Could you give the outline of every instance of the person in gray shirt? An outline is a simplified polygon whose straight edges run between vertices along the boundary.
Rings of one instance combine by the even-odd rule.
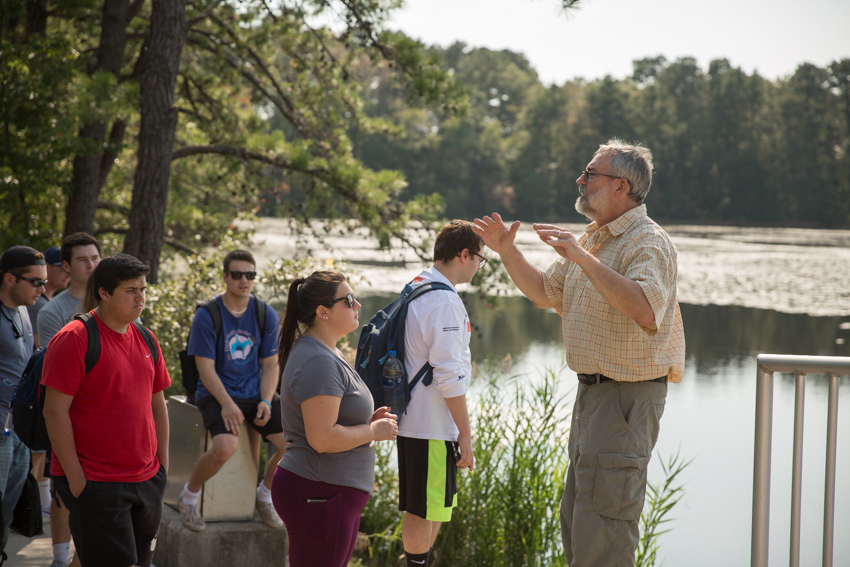
[[[39,313],[37,324],[40,345],[46,347],[55,334],[71,321],[76,313],[80,312],[82,299],[84,295],[86,282],[89,275],[100,261],[101,255],[101,245],[97,239],[87,233],[74,233],[64,238],[60,251],[61,260],[63,269],[70,275],[70,284],[67,290],[55,296]]]
[[[38,314],[47,304],[53,297],[56,293],[60,292],[66,288],[70,280],[69,274],[63,269],[59,246],[53,246],[43,252],[47,270],[47,282],[45,286],[45,290],[39,297],[34,305],[27,306],[27,310],[34,329],[37,331],[37,324]],[[42,346],[39,341],[38,332],[34,332],[35,348]]]
[[[36,325],[40,346],[47,347],[51,339],[66,325],[72,321],[75,314],[82,311],[82,302],[88,277],[101,260],[101,245],[97,239],[87,233],[74,233],[64,238],[59,253],[63,270],[69,275],[70,284],[66,290],[58,294],[39,311]],[[64,567],[68,564],[71,535],[69,524],[69,511],[55,498],[50,501],[51,534],[54,560],[50,567]]]
[[[43,291],[47,273],[43,254],[28,246],[13,246],[5,251],[0,258],[0,420],[5,424],[4,433],[0,440],[0,487],[3,517],[1,550],[5,546],[15,506],[20,496],[29,467],[30,455],[28,448],[23,444],[12,429],[10,401],[33,350],[34,343],[33,330],[25,305],[33,305]]]
[[[398,433],[397,417],[386,406],[373,411],[373,399],[367,386],[336,347],[337,342],[348,333],[358,328],[358,312],[360,307],[343,275],[336,272],[322,271],[294,281],[290,286],[285,316],[281,325],[279,356],[281,372],[281,401],[283,430],[289,445],[279,464],[272,483],[272,497],[275,508],[285,524],[289,541],[289,562],[292,567],[320,565],[327,567],[346,567],[351,557],[358,532],[360,516],[374,487],[374,441],[395,440]]]

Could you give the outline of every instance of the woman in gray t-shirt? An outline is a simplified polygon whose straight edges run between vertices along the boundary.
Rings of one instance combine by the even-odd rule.
[[[397,418],[385,406],[373,412],[373,399],[366,385],[336,347],[338,340],[359,326],[358,313],[360,306],[344,276],[336,272],[322,271],[294,281],[290,286],[285,316],[281,324],[279,356],[281,372],[281,400],[283,429],[289,446],[275,474],[272,486],[272,498],[276,510],[286,526],[289,542],[289,560],[291,567],[316,566],[345,567],[351,558],[358,531],[360,515],[368,500],[374,485],[374,441],[395,439],[398,431]]]

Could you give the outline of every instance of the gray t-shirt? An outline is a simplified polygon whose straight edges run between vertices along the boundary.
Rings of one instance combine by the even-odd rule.
[[[73,320],[73,316],[81,310],[81,305],[82,299],[72,296],[69,291],[65,291],[57,295],[45,306],[39,311],[37,323],[37,331],[39,335],[39,345],[45,348],[56,333]]]
[[[285,438],[290,444],[279,466],[306,479],[355,488],[371,494],[374,487],[374,468],[375,456],[373,446],[369,443],[341,453],[318,453],[308,444],[300,403],[318,395],[329,395],[341,398],[337,424],[351,426],[370,423],[374,408],[373,400],[368,388],[351,366],[314,337],[300,336],[294,343],[282,375],[280,396],[282,408],[282,419]]]
[[[21,378],[22,373],[33,352],[34,341],[33,330],[26,308],[22,306],[15,309],[10,309],[0,302],[0,347],[0,425],[5,424],[6,415],[10,412],[9,406],[16,387]],[[22,336],[16,339],[16,328]]]
[[[45,307],[50,300],[43,294],[38,297],[38,298],[35,304],[26,307],[32,325],[34,329],[37,333],[37,318],[38,314],[43,307]]]

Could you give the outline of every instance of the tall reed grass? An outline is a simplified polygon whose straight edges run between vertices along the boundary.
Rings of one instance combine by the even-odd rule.
[[[477,379],[470,409],[473,426],[475,465],[473,472],[461,471],[458,481],[458,504],[451,522],[443,525],[432,552],[430,566],[509,567],[565,566],[558,511],[568,461],[567,448],[570,418],[567,395],[558,392],[559,372],[548,370],[538,384],[513,384],[493,369]],[[401,515],[398,511],[398,485],[395,444],[379,443],[376,447],[376,488],[361,518],[361,529],[369,538],[359,547],[352,564],[374,567],[396,567],[404,564],[401,537]],[[649,486],[647,502],[642,518],[638,563],[640,567],[655,565],[661,528],[669,520],[668,515],[682,497],[682,486],[675,486],[677,476],[686,465],[678,456],[663,464],[666,480]]]

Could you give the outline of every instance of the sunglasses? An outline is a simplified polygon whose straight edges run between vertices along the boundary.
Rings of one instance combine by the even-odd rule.
[[[356,301],[356,297],[352,294],[348,294],[344,296],[336,299],[326,305],[326,307],[330,308],[337,303],[345,300],[350,308],[354,308]]]
[[[30,283],[34,288],[38,288],[44,286],[48,283],[48,280],[35,279],[22,276],[13,273],[17,280],[24,280]]]
[[[226,273],[229,274],[232,279],[237,280],[241,280],[244,276],[247,280],[252,281],[256,278],[257,272],[255,271],[230,271]]]

